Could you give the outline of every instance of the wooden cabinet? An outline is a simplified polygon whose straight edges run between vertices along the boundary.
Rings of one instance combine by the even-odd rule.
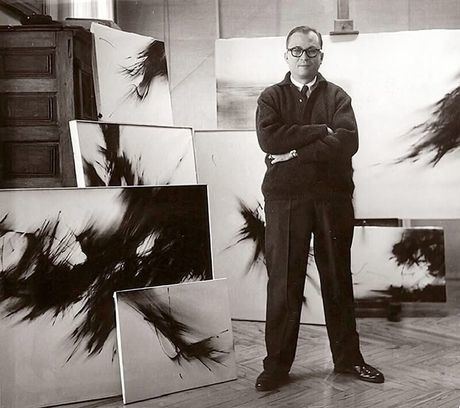
[[[0,187],[5,188],[76,186],[68,120],[76,119],[89,119],[96,120],[96,111],[91,66],[91,55],[92,43],[91,34],[82,28],[54,26],[0,26]]]

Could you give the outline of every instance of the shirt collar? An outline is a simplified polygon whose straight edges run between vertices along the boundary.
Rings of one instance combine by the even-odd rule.
[[[279,86],[294,86],[290,79],[290,72],[288,71],[285,76],[283,80],[276,84]],[[321,73],[318,72],[317,77],[317,81],[315,85],[315,87],[317,87],[325,85],[327,81],[326,80],[321,74]]]
[[[290,81],[301,91],[304,85],[307,85],[310,90],[311,90],[316,83],[317,79],[317,76],[314,77],[313,80],[308,83],[304,84],[297,81],[290,75]]]

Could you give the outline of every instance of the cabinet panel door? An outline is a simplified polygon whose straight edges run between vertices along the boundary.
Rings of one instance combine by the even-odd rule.
[[[0,32],[1,43],[0,56],[0,187],[6,188],[75,186],[75,181],[72,151],[70,147],[70,137],[68,120],[75,119],[73,73],[73,32],[68,30],[44,31],[28,31],[20,28],[17,32]]]
[[[36,126],[57,124],[56,97],[56,93],[34,93],[22,92],[20,93],[0,93],[0,125],[5,126]]]
[[[0,78],[4,79],[13,78],[25,78],[29,77],[34,78],[39,78],[41,77],[50,78],[54,77],[55,71],[55,53],[53,48],[31,48],[27,49],[17,48],[12,48],[8,49],[0,49]]]
[[[4,144],[5,156],[6,158],[4,171],[8,178],[25,178],[29,177],[54,178],[59,177],[59,169],[58,165],[59,155],[59,144],[55,142],[7,142]]]

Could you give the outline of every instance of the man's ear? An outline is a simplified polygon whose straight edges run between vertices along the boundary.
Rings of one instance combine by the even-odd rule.
[[[324,54],[322,51],[320,54],[320,63],[322,63],[323,62]]]
[[[284,53],[284,58],[287,63],[288,60],[288,53],[286,50]]]

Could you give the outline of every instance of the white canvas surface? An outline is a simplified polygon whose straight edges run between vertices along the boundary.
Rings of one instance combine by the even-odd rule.
[[[429,272],[424,252],[418,247],[406,244],[407,254],[413,254],[418,262],[412,265],[405,263],[398,265],[396,254],[393,250],[394,245],[400,243],[404,233],[419,234],[419,243],[426,242],[428,236],[434,231],[440,232],[441,239],[429,243],[431,248],[435,245],[439,245],[440,256],[444,262],[444,245],[442,229],[426,227],[413,228],[391,227],[355,227],[352,249],[352,267],[355,299],[373,299],[389,296],[383,292],[391,286],[396,287],[403,287],[407,290],[415,293],[410,301],[424,301],[422,295],[418,292],[431,285],[439,288],[444,298],[430,300],[440,302],[445,301],[446,291],[445,268],[438,277]],[[415,248],[419,249],[411,252]]]
[[[94,77],[98,112],[101,116],[101,120],[114,123],[131,123],[153,125],[173,125],[171,102],[168,79],[163,76],[153,75],[151,79],[147,81],[149,88],[148,93],[141,98],[136,97],[135,91],[143,88],[144,73],[148,75],[153,71],[152,67],[158,62],[147,59],[142,54],[152,42],[156,41],[164,47],[163,43],[150,37],[122,31],[94,23],[91,26],[91,31],[94,35],[95,47],[95,73]],[[135,76],[126,75],[126,69],[138,68],[140,63],[142,67],[139,75]],[[144,94],[143,90],[139,91]]]
[[[239,233],[245,222],[240,212],[240,200],[251,209],[255,209],[261,204],[260,214],[263,218],[263,197],[261,191],[262,180],[265,172],[264,153],[259,149],[255,131],[196,131],[194,136],[198,181],[209,185],[209,193],[214,272],[215,276],[228,278],[232,319],[265,321],[267,272],[264,262],[260,260],[250,269],[250,265],[256,244],[249,240],[238,242],[241,237]],[[308,267],[305,291],[306,303],[303,307],[301,320],[303,323],[324,324],[324,315],[319,287],[319,276],[313,259]]]
[[[116,343],[113,299],[112,294],[116,290],[191,280],[212,278],[206,186],[170,186],[156,187],[17,190],[0,190],[0,272],[2,289],[0,295],[0,407],[5,408],[33,408],[102,398],[122,394],[117,355],[113,356]],[[71,338],[73,332],[89,319],[95,324],[79,342]],[[161,262],[155,267],[156,244],[162,246],[160,250],[168,265],[167,269]],[[45,226],[49,227],[46,236],[50,237],[44,246],[40,246],[39,231],[45,231]],[[97,328],[108,324],[108,337],[96,333]],[[90,355],[89,348],[100,342],[101,346],[94,355]],[[32,249],[33,256],[27,256],[25,251],[38,246],[37,254]],[[205,264],[206,276],[195,276]],[[23,320],[30,312],[36,316],[31,320]],[[158,226],[152,226],[151,219],[160,219]],[[140,267],[152,261],[151,270]],[[192,261],[198,259],[194,270],[190,270]],[[42,258],[53,260],[43,264]],[[208,236],[201,243],[203,234]]]
[[[34,408],[121,395],[121,382],[117,365],[118,361],[117,355],[112,361],[112,346],[117,341],[114,334],[108,344],[98,356],[89,359],[82,355],[77,356],[68,363],[66,361],[71,350],[66,337],[75,327],[75,321],[68,316],[75,316],[82,304],[80,303],[68,309],[67,316],[58,318],[51,325],[51,317],[47,316],[25,324],[17,324],[18,318],[12,319],[2,319],[0,326],[0,345],[1,349],[0,382],[1,389],[0,400],[2,408]]]
[[[70,121],[70,126],[77,182],[78,187],[97,186],[88,175],[88,166],[93,168],[105,185],[116,185],[110,182],[110,162],[104,153],[107,148],[107,143],[104,138],[104,130],[106,126],[116,127],[119,138],[118,160],[124,160],[129,164],[129,168],[135,176],[134,183],[129,183],[124,177],[118,185],[138,184],[151,185],[165,185],[196,184],[196,171],[191,128],[168,127],[133,125],[123,125],[84,121]],[[114,139],[114,134],[109,134],[107,138]]]
[[[459,86],[460,46],[460,30],[426,30],[402,32],[360,34],[356,36],[323,36],[325,57],[320,71],[327,79],[344,88],[351,97],[359,128],[360,146],[358,153],[354,156],[355,204],[357,218],[458,218],[460,214],[460,150],[449,152],[434,168],[425,158],[416,163],[409,161],[398,164],[394,162],[410,151],[412,145],[417,142],[419,134],[408,135],[412,128],[429,120],[435,108],[436,103]],[[218,106],[218,124],[220,128],[246,129],[255,128],[254,117],[257,97],[264,88],[282,80],[288,69],[283,57],[285,46],[285,37],[216,40],[216,67]]]
[[[120,364],[122,375],[124,403],[129,403],[188,389],[236,379],[236,368],[226,280],[220,279],[211,281],[190,283],[119,292],[114,294],[117,314],[117,339],[121,353]],[[184,344],[180,346],[169,339],[159,328],[161,323],[152,324],[144,318],[155,311],[161,310],[166,313],[167,318],[186,325],[187,329],[180,333]],[[203,354],[193,357],[187,356],[185,343],[193,344],[203,342],[213,350],[206,358]],[[135,307],[136,301],[149,311],[143,314]],[[159,320],[165,321],[165,315],[158,314]]]

